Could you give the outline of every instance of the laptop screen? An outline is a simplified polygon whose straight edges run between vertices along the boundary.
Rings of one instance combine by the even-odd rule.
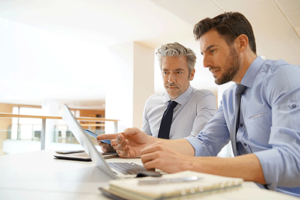
[[[102,156],[98,151],[92,142],[90,138],[85,132],[84,130],[75,118],[66,105],[63,105],[63,112],[62,117],[65,122],[72,132],[80,144],[81,144],[85,151],[96,165],[99,168],[107,174],[113,179],[117,179],[117,177],[114,173],[110,168],[103,157]]]

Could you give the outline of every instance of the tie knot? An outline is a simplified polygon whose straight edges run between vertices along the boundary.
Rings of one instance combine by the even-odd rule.
[[[171,110],[169,109],[173,110],[176,106],[178,103],[174,101],[169,101],[168,108],[166,109]]]
[[[238,84],[236,88],[236,95],[239,95],[243,94],[246,88],[247,87],[241,84]]]

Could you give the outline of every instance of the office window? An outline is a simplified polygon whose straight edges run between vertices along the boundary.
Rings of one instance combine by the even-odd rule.
[[[11,134],[11,138],[9,139],[17,140],[39,140],[40,136],[42,122],[41,119],[23,118],[13,118],[12,121]],[[42,109],[40,108],[17,107],[14,107],[13,110],[13,114],[18,114],[27,115],[25,114],[32,115],[43,115],[42,113]]]

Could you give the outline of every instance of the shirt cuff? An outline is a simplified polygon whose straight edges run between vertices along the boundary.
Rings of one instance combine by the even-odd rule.
[[[197,137],[189,136],[186,138],[185,138],[191,145],[194,149],[195,153],[195,156],[200,156],[200,152],[201,152],[200,150],[202,147]]]
[[[279,160],[281,160],[281,154],[275,149],[268,149],[270,150],[266,150],[254,153],[257,157],[258,158],[263,170],[264,177],[269,189],[274,190],[277,186],[277,182],[278,184],[281,175],[280,174],[282,170],[284,167],[283,163]]]

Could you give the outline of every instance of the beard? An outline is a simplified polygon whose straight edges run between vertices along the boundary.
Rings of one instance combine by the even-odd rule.
[[[179,96],[181,95],[181,90],[179,86],[177,84],[173,83],[167,83],[165,86],[166,89],[170,98],[175,99]],[[176,92],[172,91],[174,92],[172,95],[171,89],[168,88],[170,87],[175,87],[177,88],[177,92]],[[176,91],[176,89],[174,90]]]
[[[222,74],[222,75],[220,79],[215,79],[215,83],[218,85],[221,85],[228,82],[232,81],[232,80],[235,76],[239,70],[240,68],[240,61],[239,56],[236,51],[234,47],[232,47],[234,46],[230,47],[230,55],[232,55],[228,57],[225,65],[223,69],[227,70]]]

